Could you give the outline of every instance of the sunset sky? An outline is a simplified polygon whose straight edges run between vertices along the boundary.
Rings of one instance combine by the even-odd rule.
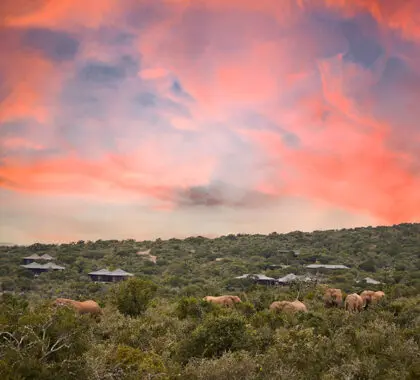
[[[410,0],[0,0],[0,242],[23,243],[109,239],[154,239],[194,235],[213,236],[231,233],[259,233],[303,231],[420,221],[420,1]]]

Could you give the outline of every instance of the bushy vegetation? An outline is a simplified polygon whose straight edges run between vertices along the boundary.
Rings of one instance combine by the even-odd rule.
[[[150,281],[135,278],[131,280],[121,283],[118,288],[113,289],[113,302],[117,307],[118,311],[123,314],[133,317],[139,316],[146,310],[154,296],[157,289],[156,285]]]
[[[239,379],[420,379],[420,224],[404,224],[399,226],[305,233],[258,235],[230,235],[215,239],[196,237],[183,240],[176,239],[138,242],[133,240],[84,242],[58,245],[35,244],[31,246],[0,247],[0,277],[3,294],[0,309],[0,379]],[[322,271],[322,283],[296,284],[289,286],[266,286],[247,281],[238,281],[233,277],[247,273],[263,273],[271,277],[279,277],[289,273],[307,274],[305,266],[311,263],[346,264],[350,270]],[[324,308],[322,297],[326,286],[339,287],[347,294],[368,289],[385,291],[387,297],[383,301],[353,315],[342,308]],[[33,253],[48,254],[56,258],[55,262],[65,266],[65,272],[48,272],[36,277],[20,266],[23,257]],[[77,315],[72,309],[51,306],[56,296],[79,300],[94,299],[101,305],[104,313],[99,322],[87,315]],[[86,273],[105,267],[112,269],[119,267],[134,274],[134,278],[115,284],[97,284],[90,281]],[[273,313],[268,308],[273,300],[293,300],[298,296],[307,305],[308,313],[287,314]],[[231,309],[202,301],[204,295],[236,294],[244,301]],[[156,265],[136,253],[147,249],[158,258]],[[360,280],[368,276],[381,281],[381,285],[367,285]]]

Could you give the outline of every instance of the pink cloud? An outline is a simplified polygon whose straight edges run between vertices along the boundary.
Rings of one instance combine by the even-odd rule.
[[[420,176],[407,169],[407,161],[414,159],[408,154],[390,150],[388,144],[391,125],[377,120],[355,101],[345,93],[352,88],[352,64],[345,64],[340,56],[323,62],[319,66],[322,83],[321,91],[311,102],[305,101],[298,107],[302,116],[291,120],[289,128],[299,135],[304,145],[298,150],[287,147],[282,140],[272,133],[253,132],[250,138],[261,146],[278,168],[278,182],[267,179],[260,188],[271,193],[299,195],[331,202],[352,210],[367,211],[389,223],[418,220],[420,213],[420,196],[415,190],[420,184]],[[418,138],[420,132],[415,130],[413,138]]]
[[[145,69],[143,70],[139,73],[140,77],[147,80],[148,79],[158,79],[166,77],[168,75],[168,71],[162,68],[148,68],[150,69]]]

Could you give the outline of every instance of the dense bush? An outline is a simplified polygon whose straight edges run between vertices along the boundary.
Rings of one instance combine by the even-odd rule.
[[[153,298],[158,287],[150,281],[136,278],[131,278],[119,284],[114,293],[113,298],[114,303],[122,314],[132,316],[137,316],[143,313],[147,308],[150,302]]]
[[[179,349],[181,361],[186,362],[192,357],[219,357],[224,353],[230,351],[236,351],[250,347],[252,340],[251,332],[247,327],[246,320],[242,317],[232,314],[233,315],[210,316],[192,332],[191,336],[187,337],[181,344]]]
[[[1,330],[0,363],[0,375],[2,379],[46,379],[59,377],[65,379],[130,379],[145,378],[168,379],[215,379],[219,378],[246,379],[394,379],[417,379],[420,375],[420,350],[419,346],[420,318],[420,296],[395,298],[371,307],[359,314],[350,314],[343,309],[325,309],[322,302],[315,297],[311,300],[302,298],[310,310],[304,314],[287,315],[266,310],[256,311],[248,303],[228,310],[192,297],[169,301],[155,299],[138,317],[125,316],[109,306],[105,307],[103,317],[99,323],[88,316],[79,316],[68,308],[53,308],[43,301],[39,303],[22,297],[3,294],[0,315]],[[277,298],[292,298],[292,293],[284,292]],[[311,293],[318,294],[317,288]],[[122,289],[120,284],[114,288]]]
[[[215,379],[359,380],[393,379],[410,380],[420,379],[420,298],[419,265],[420,225],[399,226],[305,233],[258,235],[231,235],[215,239],[199,237],[150,242],[137,242],[133,240],[85,242],[57,245],[36,244],[29,247],[0,247],[1,280],[0,331],[0,379],[92,379],[96,380],[143,379]],[[296,283],[289,286],[265,286],[233,278],[243,273],[264,273],[269,276],[279,277],[289,273],[305,274],[307,262],[344,263],[352,268],[346,271],[324,271],[319,283]],[[387,299],[356,314],[347,313],[343,308],[325,308],[322,297],[327,286],[339,287],[347,294],[368,289],[385,291]],[[19,266],[20,260],[31,252],[48,253],[66,266],[65,272],[45,273],[36,277]],[[78,315],[72,309],[51,307],[51,300],[60,296],[79,300],[94,299],[103,307],[103,314],[99,322],[87,315]],[[103,284],[90,282],[87,271],[104,267],[123,268],[137,276],[118,284]],[[290,315],[271,312],[268,307],[274,300],[293,300],[298,298],[308,306],[308,313]],[[204,295],[237,294],[243,301],[231,308],[225,308],[202,300]],[[135,252],[147,249],[158,256],[158,265],[146,261]],[[361,280],[369,275],[383,283],[369,286]],[[300,249],[300,255],[295,255],[290,249]]]
[[[176,313],[179,319],[184,319],[188,317],[197,318],[202,318],[206,313],[215,308],[214,304],[192,297],[182,297],[179,301],[176,308]]]
[[[52,309],[47,305],[40,305],[31,309],[25,300],[5,295],[2,300],[2,307],[0,311],[1,330],[0,355],[0,378],[5,379],[24,378],[47,379],[54,378],[69,379],[84,375],[84,363],[81,355],[90,348],[89,329],[91,321],[87,318],[81,318],[75,315],[74,311],[66,308]]]

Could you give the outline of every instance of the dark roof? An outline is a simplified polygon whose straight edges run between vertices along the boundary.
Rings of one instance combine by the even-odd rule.
[[[24,265],[20,265],[23,267],[29,269],[44,269],[44,268],[43,264],[35,263],[37,262],[32,262],[32,263]]]
[[[307,275],[298,276],[292,273],[278,279],[272,278],[262,274],[245,274],[234,278],[239,279],[253,279],[261,281],[272,281],[280,283],[289,283],[293,281],[301,281],[308,282],[313,281],[313,278]]]
[[[45,264],[41,264],[34,262],[31,263],[26,265],[20,265],[23,267],[29,269],[56,269],[63,270],[66,268],[55,264],[50,262]]]
[[[88,273],[88,275],[110,275],[110,272],[108,270],[104,269],[99,269],[101,270],[95,271]]]
[[[134,276],[134,275],[125,271],[121,269],[117,269],[113,271],[109,271],[105,269],[102,269],[100,270],[88,273],[88,275],[92,275],[111,276]]]
[[[111,272],[112,275],[115,276],[133,276],[133,274],[127,272],[121,269],[116,269],[116,270]]]

